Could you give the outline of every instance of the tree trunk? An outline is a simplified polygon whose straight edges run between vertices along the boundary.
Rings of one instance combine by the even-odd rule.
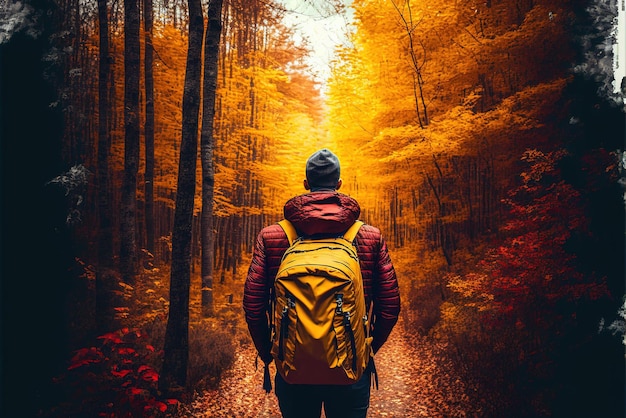
[[[202,250],[201,261],[202,291],[202,311],[204,316],[211,316],[213,312],[213,285],[214,245],[215,237],[213,223],[214,178],[215,174],[213,162],[214,145],[215,141],[213,134],[214,129],[215,101],[217,86],[219,47],[221,28],[221,18],[222,0],[211,0],[208,9],[208,17],[209,21],[205,39],[203,107],[201,143],[202,178],[202,205],[201,228],[201,246]]]
[[[453,249],[455,246],[455,240],[448,228],[445,220],[447,213],[444,203],[445,196],[444,191],[444,177],[440,166],[435,156],[433,154],[433,162],[437,171],[439,180],[440,187],[436,186],[432,178],[426,173],[426,178],[436,199],[438,209],[438,213],[435,219],[436,234],[440,246],[448,267],[453,266]]]
[[[124,176],[122,189],[121,216],[121,231],[120,268],[123,280],[127,282],[133,282],[138,269],[138,257],[136,233],[136,219],[137,203],[136,199],[137,185],[137,177],[139,161],[139,141],[140,137],[139,124],[139,85],[140,63],[140,20],[138,0],[124,0],[125,25],[124,40],[124,78],[125,82],[124,107],[125,140],[124,163]]]
[[[144,62],[145,90],[146,106],[145,135],[145,159],[146,163],[145,172],[145,218],[146,240],[146,248],[154,257],[155,253],[154,199],[154,168],[155,164],[154,147],[155,134],[154,129],[154,88],[153,65],[153,46],[152,39],[153,17],[153,5],[152,0],[144,0],[145,57]]]
[[[109,131],[109,88],[110,66],[108,9],[106,0],[98,0],[99,38],[98,110],[99,114],[97,163],[98,215],[99,222],[98,241],[98,266],[96,276],[96,318],[98,333],[106,332],[114,321],[115,315],[113,308],[112,297],[113,297],[111,275],[107,270],[112,266],[113,254],[113,243],[111,213],[111,201],[109,167],[109,154],[111,141]]]
[[[182,135],[179,163],[178,180],[172,242],[172,258],[170,282],[170,298],[169,315],[166,330],[164,349],[164,358],[160,381],[160,389],[167,394],[177,392],[186,385],[188,357],[190,268],[191,262],[191,245],[196,173],[196,164],[198,149],[198,123],[200,99],[201,60],[204,25],[201,0],[188,0],[189,12],[189,41],[183,98]]]
[[[423,128],[429,124],[429,120],[426,101],[424,95],[424,83],[422,70],[425,60],[420,65],[416,52],[413,38],[415,29],[419,23],[414,24],[412,12],[409,0],[406,3],[407,8],[408,20],[403,11],[394,3],[393,4],[401,19],[408,38],[408,50],[410,57],[410,63],[413,70],[413,91],[416,113],[420,127]],[[423,118],[420,112],[420,102],[423,110]]]

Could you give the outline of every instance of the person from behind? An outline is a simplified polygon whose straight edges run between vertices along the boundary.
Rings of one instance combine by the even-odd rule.
[[[360,217],[360,204],[353,198],[337,191],[342,187],[339,158],[325,147],[311,155],[306,162],[304,188],[309,192],[289,199],[284,206],[284,217],[294,227],[298,237],[342,237]],[[277,326],[273,310],[274,282],[284,254],[290,246],[290,241],[284,228],[277,223],[261,229],[257,237],[244,288],[243,306],[249,331],[259,356],[266,366],[273,361],[272,348],[277,336],[273,334]],[[397,277],[384,239],[379,229],[370,225],[364,224],[359,227],[354,241],[361,272],[366,311],[371,313],[367,322],[370,348],[366,356],[377,353],[383,345],[397,322],[400,310],[400,299]],[[375,371],[373,358],[366,360],[367,368],[356,382],[348,384],[326,384],[288,383],[289,378],[280,367],[275,377],[275,391],[283,418],[320,418],[322,406],[327,418],[365,418],[369,405],[372,375]]]

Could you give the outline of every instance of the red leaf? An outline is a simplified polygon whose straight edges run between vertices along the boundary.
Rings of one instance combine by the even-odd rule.
[[[118,351],[119,354],[124,355],[133,354],[137,351],[135,349],[131,348],[119,348]]]
[[[74,369],[90,363],[97,363],[102,361],[103,355],[101,351],[94,347],[84,348],[75,351],[74,355],[70,361],[70,366],[69,364],[68,370]]]
[[[98,339],[102,339],[106,341],[109,341],[115,344],[118,344],[122,342],[121,338],[119,337],[118,333],[114,332],[111,332],[97,337]]]
[[[138,373],[141,373],[147,370],[150,370],[151,368],[150,366],[146,365],[142,365],[137,368]]]
[[[167,410],[167,405],[165,403],[158,401],[157,400],[156,405],[159,410],[159,411],[164,412]]]
[[[67,370],[72,370],[88,364],[98,362],[98,360],[88,359],[82,359],[84,360],[80,360],[73,362],[68,366]]]
[[[153,370],[149,370],[144,373],[143,372],[142,379],[146,381],[157,382],[159,378],[159,377],[158,373]]]
[[[126,369],[118,372],[119,371],[112,370],[111,373],[113,376],[122,378],[126,376],[130,373],[131,373],[131,370]]]
[[[131,387],[127,389],[128,394],[131,396],[136,396],[141,394],[145,391],[143,390],[135,387]]]
[[[153,399],[149,399],[144,406],[144,412],[149,412],[154,408],[158,409],[159,411],[164,412],[167,410],[167,406],[165,403]]]
[[[78,350],[76,350],[74,356],[73,355],[72,361],[81,359],[86,357],[94,359],[97,358],[101,358],[102,356],[102,352],[98,349],[95,347],[92,347],[88,348],[82,348]]]
[[[83,357],[91,351],[91,349],[89,348],[82,348],[75,351],[75,354],[73,358],[82,357]]]
[[[149,345],[146,345],[146,349],[147,349],[152,352],[156,351],[155,350],[155,348],[151,345],[147,344]]]

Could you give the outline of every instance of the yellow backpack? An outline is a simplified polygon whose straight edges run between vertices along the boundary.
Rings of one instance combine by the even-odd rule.
[[[361,271],[356,249],[353,242],[363,222],[358,221],[341,237],[320,238],[298,237],[295,228],[288,220],[279,221],[291,244],[283,257],[274,282],[273,312],[271,320],[272,332],[272,355],[275,360],[277,369],[286,382],[293,384],[354,384],[362,376],[372,354],[369,334],[368,313],[366,309]]]

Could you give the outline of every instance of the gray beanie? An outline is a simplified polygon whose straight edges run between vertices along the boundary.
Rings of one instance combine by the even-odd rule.
[[[337,156],[328,149],[324,148],[311,155],[307,161],[306,166],[306,178],[312,191],[313,190],[323,188],[335,189],[338,183],[340,176],[340,165]]]

